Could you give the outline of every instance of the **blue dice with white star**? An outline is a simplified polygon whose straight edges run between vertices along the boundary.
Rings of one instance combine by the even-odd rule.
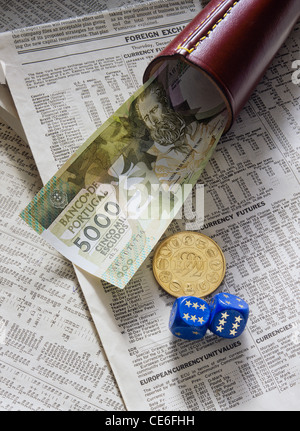
[[[232,294],[226,293],[220,293],[215,295],[211,303],[210,302],[211,313],[209,325],[209,330],[215,334],[223,338],[235,338],[241,335],[246,326],[249,314],[249,306],[244,300]]]
[[[202,299],[191,296],[187,296],[183,297],[177,298],[173,305],[170,316],[169,323],[169,328],[174,336],[187,340],[195,340],[203,338],[206,334],[210,318],[210,308],[208,303]]]

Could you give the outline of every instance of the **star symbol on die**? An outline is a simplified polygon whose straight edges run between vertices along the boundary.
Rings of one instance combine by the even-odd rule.
[[[176,332],[175,335],[180,336],[182,334],[180,332]]]
[[[242,317],[240,316],[236,317],[235,318],[235,322],[241,323],[240,322],[242,321]]]
[[[202,324],[204,323],[204,321],[203,317],[198,317],[198,322]]]
[[[204,304],[203,304],[199,306],[202,311],[205,311],[206,308]]]
[[[191,319],[194,323],[197,319],[196,315],[194,315],[189,318]]]
[[[191,332],[195,335],[199,335],[199,332],[195,331]]]
[[[233,330],[234,329],[238,329],[239,326],[241,326],[237,323],[236,323],[232,325]]]
[[[193,303],[192,307],[196,309],[197,310],[199,306],[200,305],[196,302],[197,303]]]
[[[230,335],[235,336],[237,332],[234,328],[233,330],[230,331]]]
[[[223,328],[224,329],[221,325],[216,327],[216,331],[221,332],[222,332]]]
[[[221,314],[221,315],[223,319],[227,319],[229,316],[230,315],[226,312],[224,313]]]
[[[225,323],[226,323],[224,319],[220,320],[219,321],[219,325],[225,325]]]
[[[185,302],[185,304],[188,308],[189,307],[193,304],[188,300]]]
[[[189,318],[189,313],[184,313],[183,315],[183,319],[184,319],[188,320]]]

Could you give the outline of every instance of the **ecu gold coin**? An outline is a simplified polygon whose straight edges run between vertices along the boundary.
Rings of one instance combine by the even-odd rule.
[[[191,231],[183,231],[170,236],[161,242],[156,249],[153,259],[153,270],[155,278],[162,288],[170,294],[176,297],[187,296],[193,296],[201,298],[207,296],[218,288],[224,278],[226,266],[224,254],[215,241],[203,234]]]

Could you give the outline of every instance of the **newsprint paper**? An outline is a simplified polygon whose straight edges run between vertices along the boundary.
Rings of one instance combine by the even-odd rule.
[[[138,2],[112,5],[117,9],[87,9],[79,1],[69,0],[64,8],[57,3],[56,16],[48,14],[49,2],[40,1],[40,8],[31,8],[32,23],[53,22],[1,34],[0,42],[3,94],[1,105],[3,115],[21,130],[30,148],[5,125],[1,123],[1,195],[0,380],[0,409],[5,410],[171,410],[184,411],[213,410],[286,410],[299,408],[300,334],[299,298],[299,96],[299,23],[288,38],[231,130],[222,138],[199,180],[204,186],[204,222],[192,228],[212,237],[223,250],[227,263],[226,275],[219,290],[239,295],[250,304],[250,317],[245,332],[236,340],[223,340],[210,333],[201,341],[186,341],[174,338],[168,329],[168,319],[174,299],[159,287],[152,274],[152,253],[145,261],[125,289],[121,290],[73,266],[28,228],[18,215],[42,186],[35,167],[35,162],[43,182],[47,182],[80,145],[141,86],[143,71],[150,60],[194,17],[205,3],[190,0]],[[0,2],[4,11],[0,19],[3,30],[8,30],[9,17],[16,13],[16,27],[30,24],[21,20],[28,1]],[[173,221],[165,235],[186,229],[183,219]]]

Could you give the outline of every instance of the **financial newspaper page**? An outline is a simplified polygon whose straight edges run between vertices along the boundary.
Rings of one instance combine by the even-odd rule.
[[[152,272],[152,255],[148,258],[124,290],[117,289],[78,269],[76,275],[125,403],[128,410],[219,410],[242,409],[298,409],[300,392],[299,383],[300,323],[299,308],[299,223],[299,89],[296,72],[292,67],[299,52],[299,23],[267,71],[264,78],[229,133],[223,137],[200,180],[204,185],[204,224],[197,229],[215,240],[224,252],[227,262],[227,272],[219,291],[237,294],[249,303],[251,311],[246,331],[236,340],[222,340],[211,334],[196,342],[175,339],[168,330],[168,319],[174,299],[158,286]],[[143,72],[147,64],[165,45],[200,9],[200,3],[189,1],[151,2],[131,8],[125,8],[2,35],[0,57],[6,66],[6,78],[42,179],[45,183],[72,153],[104,121],[141,85]],[[40,185],[36,179],[28,190],[23,171],[18,165],[23,186],[28,194],[28,202]],[[61,271],[51,277],[45,270],[43,285],[47,289],[46,279],[57,280],[57,294],[61,296]],[[14,224],[16,242],[24,239],[25,228],[22,222]],[[185,229],[184,221],[175,220],[166,234]],[[8,198],[11,189],[15,200],[17,188],[15,184],[6,193],[7,205],[13,205]],[[7,185],[9,158],[3,174]],[[18,164],[18,157],[14,152],[13,163]],[[45,348],[43,353],[56,356]],[[71,300],[71,289],[65,300]]]

